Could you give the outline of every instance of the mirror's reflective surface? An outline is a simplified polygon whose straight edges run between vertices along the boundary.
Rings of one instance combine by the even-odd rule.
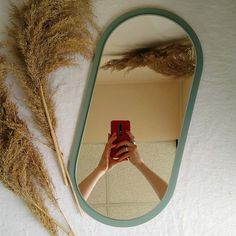
[[[78,177],[77,182],[80,191],[91,207],[101,214],[114,219],[131,219],[144,215],[155,207],[161,200],[168,186],[176,151],[176,147],[178,142],[194,74],[195,62],[193,46],[186,33],[178,24],[164,17],[153,15],[140,15],[124,22],[115,29],[107,40],[101,59],[91,102],[80,148],[77,166]],[[111,132],[111,120],[130,120],[130,127],[129,140],[121,142],[119,146],[115,144],[119,134],[108,137]],[[111,157],[109,142],[114,144],[113,148],[122,147],[119,155]]]

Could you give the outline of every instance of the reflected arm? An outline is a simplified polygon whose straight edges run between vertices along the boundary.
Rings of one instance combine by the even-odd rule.
[[[168,186],[166,182],[149,168],[149,167],[146,166],[144,162],[141,162],[136,165],[135,165],[138,170],[143,174],[150,184],[160,199],[161,201],[164,196]]]
[[[112,159],[110,156],[111,149],[117,145],[115,145],[112,143],[116,140],[117,136],[114,132],[111,136],[109,133],[108,138],[109,136],[108,141],[105,146],[102,156],[98,165],[79,185],[79,188],[81,193],[85,200],[87,200],[93,189],[98,181],[105,173],[113,168],[113,166],[119,163],[121,163],[117,161]]]
[[[121,160],[128,158],[133,165],[141,172],[148,181],[160,199],[162,199],[164,196],[168,186],[166,182],[148,167],[144,162],[139,153],[137,149],[137,145],[135,145],[134,141],[134,137],[131,132],[127,132],[130,138],[131,142],[127,141],[120,142],[117,146],[117,148],[124,146],[126,146],[127,147],[121,149],[117,154],[117,156],[122,155]]]
[[[87,200],[96,184],[100,178],[104,175],[105,172],[103,171],[98,167],[97,167],[79,184],[79,188],[82,195],[85,200]]]

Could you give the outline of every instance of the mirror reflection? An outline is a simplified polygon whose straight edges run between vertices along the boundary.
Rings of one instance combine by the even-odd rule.
[[[186,33],[178,24],[164,17],[153,15],[141,15],[130,19],[124,22],[116,28],[107,40],[101,59],[91,102],[80,148],[77,166],[78,173],[77,181],[80,192],[89,205],[99,213],[114,219],[131,219],[144,215],[157,206],[167,190],[186,108],[192,83],[195,64],[194,49]]]

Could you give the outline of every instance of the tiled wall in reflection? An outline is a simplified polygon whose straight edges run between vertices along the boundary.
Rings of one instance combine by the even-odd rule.
[[[118,219],[126,219],[138,217],[146,213],[155,207],[160,201],[150,185],[143,175],[128,161],[126,161],[117,165],[99,180],[92,192],[88,200],[89,205],[101,214]],[[166,142],[137,143],[139,152],[147,166],[161,177],[167,182],[169,182],[176,151],[176,146],[175,141],[170,141]],[[82,144],[80,151],[78,165],[78,184],[95,169],[100,159],[104,148],[104,144]]]

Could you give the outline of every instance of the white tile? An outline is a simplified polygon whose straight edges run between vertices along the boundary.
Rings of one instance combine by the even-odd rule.
[[[116,166],[108,175],[108,203],[136,202],[158,201],[158,198],[154,191],[148,182],[145,178],[130,162],[126,161]]]
[[[135,168],[130,162],[126,161],[116,166],[109,172],[108,177],[108,202],[111,203],[134,202],[152,202],[159,201],[159,199],[151,186],[141,172],[136,168]],[[149,168],[166,181],[168,182],[169,178],[171,174],[173,163],[175,155],[175,142],[160,142],[156,143],[138,143],[138,149],[145,163]]]
[[[108,216],[107,211],[107,207],[103,206],[97,206],[96,204],[94,205],[90,205],[95,211],[105,216]]]
[[[138,204],[134,204],[128,205],[129,204],[123,205],[121,204],[116,206],[112,206],[108,207],[108,215],[110,218],[117,219],[131,219],[136,218],[140,216],[142,216],[147,213],[151,210],[157,206],[157,204],[156,203],[140,204],[136,203]]]
[[[139,145],[139,148],[140,152],[143,156],[143,158],[146,164],[150,167],[162,178],[167,182],[169,182],[169,179],[171,175],[173,164],[175,159],[176,151],[176,145],[175,141],[166,141],[168,142],[163,142],[149,143],[147,144],[143,143]]]

